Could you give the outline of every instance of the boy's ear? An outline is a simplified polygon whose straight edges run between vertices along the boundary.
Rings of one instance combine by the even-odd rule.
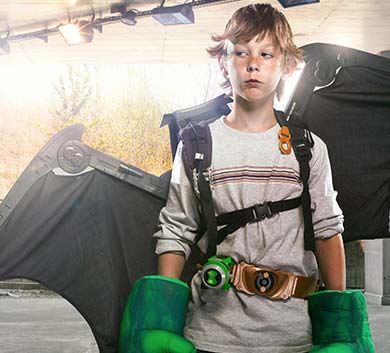
[[[284,72],[281,79],[284,80],[288,80],[293,74],[297,68],[297,64],[295,60],[293,60],[286,64],[286,67],[284,68]]]
[[[218,63],[221,71],[224,77],[227,78],[228,74],[228,72],[226,66],[226,61],[225,57],[221,56],[219,56],[218,59]]]

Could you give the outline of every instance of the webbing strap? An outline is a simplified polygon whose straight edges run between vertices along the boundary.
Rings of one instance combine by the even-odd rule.
[[[314,143],[309,131],[302,120],[298,117],[294,115],[290,115],[288,122],[284,113],[279,111],[275,111],[275,116],[280,126],[287,126],[291,133],[291,143],[300,168],[300,175],[303,185],[303,189],[301,197],[302,199],[302,206],[304,225],[304,249],[307,251],[311,251],[315,252],[315,246],[314,231],[312,219],[311,204],[311,200],[308,182],[310,174],[310,169],[309,162],[312,157],[311,151],[311,147],[313,147]]]
[[[234,232],[248,223],[253,222],[261,221],[277,213],[291,210],[300,206],[301,204],[301,196],[296,198],[272,202],[266,202],[262,204],[257,204],[250,207],[230,212],[217,216],[216,219],[217,226],[227,225],[219,230],[218,231],[218,245],[226,238],[226,236]]]
[[[209,183],[206,179],[204,174],[208,172],[208,168],[211,162],[211,151],[212,145],[211,134],[208,125],[203,126],[197,125],[192,125],[185,136],[186,139],[190,139],[186,146],[191,146],[190,150],[186,151],[194,163],[194,167],[198,177],[198,185],[200,196],[200,200],[202,220],[201,228],[205,227],[207,229],[208,239],[208,245],[206,253],[203,258],[203,262],[207,262],[208,258],[216,254],[217,248],[217,236],[218,236],[216,219],[212,195]]]
[[[289,123],[289,128],[291,131],[292,138],[291,143],[300,167],[300,175],[303,185],[303,189],[301,197],[302,199],[302,206],[304,225],[304,246],[305,250],[315,252],[316,249],[315,244],[314,232],[311,207],[311,199],[308,182],[310,174],[310,169],[309,162],[312,156],[309,144],[314,144],[310,137],[305,135],[307,130],[295,126]]]
[[[302,198],[302,207],[304,223],[304,246],[306,251],[311,251],[315,252],[316,248],[315,246],[314,231],[312,219],[311,204],[311,197],[309,191],[309,187],[308,182],[310,171],[309,162],[309,158],[304,155],[308,153],[302,153],[303,157],[298,157],[298,154],[305,148],[298,146],[294,146],[294,142],[292,144],[300,166],[300,173],[303,185]]]
[[[204,220],[207,228],[208,244],[207,250],[203,260],[207,261],[209,257],[215,255],[217,250],[217,240],[218,234],[217,229],[217,225],[214,208],[212,196],[210,187],[203,174],[204,173],[200,171],[198,179],[199,191],[201,196],[200,199],[201,209],[204,216]]]

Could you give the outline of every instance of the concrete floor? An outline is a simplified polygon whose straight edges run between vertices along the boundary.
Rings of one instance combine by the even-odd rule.
[[[0,353],[98,353],[96,342],[88,325],[74,307],[65,300],[60,297],[52,295],[36,295],[22,294],[19,292],[11,292],[11,294],[19,296],[0,295]]]
[[[0,292],[0,353],[99,353],[96,344],[88,325],[78,312],[65,300],[57,296],[31,291],[13,291],[9,292]],[[371,329],[377,353],[390,353],[390,306],[383,306],[368,303],[368,307]]]

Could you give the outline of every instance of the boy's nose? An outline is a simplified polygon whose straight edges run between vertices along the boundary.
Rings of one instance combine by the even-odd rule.
[[[247,70],[248,72],[259,71],[260,71],[260,65],[258,65],[258,63],[254,61],[250,61],[252,62],[248,63]]]

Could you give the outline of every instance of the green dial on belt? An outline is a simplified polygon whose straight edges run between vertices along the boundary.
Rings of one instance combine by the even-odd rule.
[[[217,276],[220,274],[215,270],[211,270],[207,272],[208,279],[207,277],[207,283],[212,286],[214,286],[218,284],[218,281]]]

